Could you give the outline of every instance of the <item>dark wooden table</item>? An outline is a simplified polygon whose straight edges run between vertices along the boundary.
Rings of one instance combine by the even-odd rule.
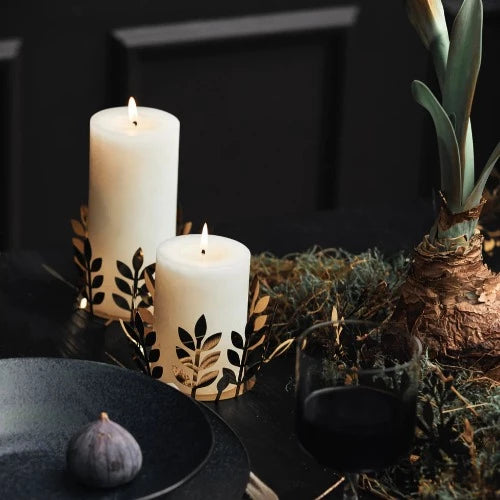
[[[253,390],[237,399],[210,404],[236,432],[248,450],[252,470],[278,494],[281,499],[313,499],[334,483],[335,477],[330,471],[319,466],[300,447],[294,433],[294,360],[292,355],[274,360],[264,367]],[[69,245],[67,250],[58,249],[39,252],[18,252],[0,255],[0,357],[61,355],[61,336],[67,320],[68,312],[72,310],[74,297],[71,287],[56,279],[43,268],[44,263],[57,270],[71,282],[74,277]],[[236,224],[220,224],[216,229],[216,233],[238,239],[248,245],[253,253],[269,250],[279,254],[307,249],[316,244],[326,247],[340,246],[355,252],[376,246],[390,253],[403,249],[410,250],[428,229],[433,221],[430,207],[424,204],[415,206],[408,210],[386,211],[375,210],[369,214],[355,211],[335,211],[279,219],[254,220]],[[93,345],[72,344],[66,339],[64,355],[92,358],[113,362],[103,352],[114,353],[116,358],[123,357],[125,339],[117,328],[106,331],[106,344],[93,351]]]

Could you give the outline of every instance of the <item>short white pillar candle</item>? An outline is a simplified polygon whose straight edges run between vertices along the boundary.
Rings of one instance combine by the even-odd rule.
[[[235,331],[243,336],[247,320],[250,262],[250,251],[243,244],[225,237],[209,235],[203,244],[199,234],[191,234],[170,239],[161,244],[157,251],[154,313],[157,346],[160,350],[159,365],[163,366],[162,381],[176,384],[181,391],[192,395],[192,388],[180,382],[174,374],[180,370],[193,382],[193,378],[199,384],[202,378],[217,371],[217,375],[209,385],[196,389],[196,397],[214,396],[217,392],[217,382],[222,375],[222,368],[229,367],[237,373],[237,369],[228,362],[227,349],[242,351],[232,345],[230,332]],[[195,325],[203,314],[207,325],[206,335],[196,346]],[[195,364],[206,367],[198,370],[195,376],[190,363],[182,365],[178,353],[183,351],[189,355]],[[192,350],[180,338],[179,327],[193,338]],[[205,341],[218,332],[222,334],[218,343],[209,349]],[[230,386],[225,391],[235,389]]]

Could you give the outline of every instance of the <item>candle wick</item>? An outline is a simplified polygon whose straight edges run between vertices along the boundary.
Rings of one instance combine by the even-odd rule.
[[[138,124],[138,122],[137,121],[133,121],[133,123],[136,127]]]
[[[204,256],[206,253],[205,249],[202,249],[201,252]]]

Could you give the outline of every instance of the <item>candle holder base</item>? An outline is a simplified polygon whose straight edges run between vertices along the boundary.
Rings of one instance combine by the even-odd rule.
[[[256,381],[256,377],[254,375],[253,377],[241,385],[238,395],[236,395],[237,389],[236,387],[225,391],[220,395],[218,393],[204,394],[196,395],[196,400],[208,402],[213,401],[217,402],[223,400],[232,399],[238,396],[238,397],[251,390],[255,385]]]

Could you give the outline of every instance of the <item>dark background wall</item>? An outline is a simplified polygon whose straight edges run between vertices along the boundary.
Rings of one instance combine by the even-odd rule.
[[[165,109],[181,119],[179,201],[186,219],[207,220],[214,224],[268,214],[285,216],[339,207],[411,204],[423,197],[430,199],[437,179],[437,155],[432,124],[410,96],[410,81],[416,78],[435,84],[426,52],[409,23],[401,0],[358,1],[314,0],[169,1],[157,0],[82,0],[43,2],[3,0],[0,9],[0,248],[41,248],[70,246],[70,218],[78,215],[79,204],[87,202],[88,176],[88,120],[95,111],[111,106],[124,105],[129,95],[134,95],[140,104]],[[473,113],[478,165],[482,165],[499,138],[498,55],[500,51],[500,23],[497,3],[486,1],[484,55]],[[449,1],[450,13],[457,2]]]

